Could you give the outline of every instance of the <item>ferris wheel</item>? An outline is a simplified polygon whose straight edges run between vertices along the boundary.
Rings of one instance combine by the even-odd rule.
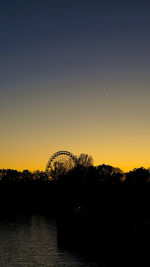
[[[48,175],[51,179],[57,180],[60,175],[65,174],[70,170],[75,167],[78,163],[77,157],[70,152],[66,151],[59,151],[55,153],[49,158],[49,159],[45,170]]]

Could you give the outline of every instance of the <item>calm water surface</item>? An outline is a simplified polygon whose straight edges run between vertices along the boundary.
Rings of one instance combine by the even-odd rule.
[[[76,253],[63,248],[60,248],[57,244],[57,226],[55,218],[49,218],[45,216],[33,215],[20,215],[14,218],[0,218],[0,266],[3,267],[13,267],[11,266],[20,267],[33,266],[37,267],[44,266],[44,267],[49,266],[87,266],[107,266],[102,263],[89,261],[87,258],[79,253]]]

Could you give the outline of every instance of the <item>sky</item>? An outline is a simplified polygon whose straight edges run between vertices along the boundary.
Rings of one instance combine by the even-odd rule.
[[[0,153],[0,168],[39,170],[44,170],[49,157],[55,152],[61,150],[67,150],[76,155],[83,153],[92,155],[95,165],[108,164],[120,168],[125,171],[140,167],[150,167],[150,125],[149,121],[150,109],[150,48],[150,2],[146,0],[115,1],[105,0],[67,0],[0,0]]]

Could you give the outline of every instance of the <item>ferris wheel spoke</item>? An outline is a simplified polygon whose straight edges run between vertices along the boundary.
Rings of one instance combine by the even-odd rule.
[[[66,173],[77,165],[78,162],[76,156],[75,156],[71,153],[67,151],[59,151],[55,153],[54,153],[49,160],[46,166],[46,171],[51,179],[58,179],[59,176]]]

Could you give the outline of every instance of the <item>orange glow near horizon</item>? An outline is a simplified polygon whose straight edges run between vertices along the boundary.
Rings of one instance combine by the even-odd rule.
[[[53,153],[63,149],[61,148],[54,150],[50,153],[49,154],[48,149],[42,150],[37,149],[31,150],[28,147],[28,150],[24,151],[19,151],[18,150],[19,156],[15,157],[12,152],[9,152],[9,158],[7,158],[7,153],[0,162],[1,164],[0,168],[3,169],[15,169],[19,171],[26,169],[30,171],[40,170],[41,171],[45,171],[46,164]],[[86,151],[82,150],[78,153],[76,152],[78,151],[65,148],[64,150],[67,150],[78,156],[81,153],[86,153],[92,156],[94,161],[94,166],[97,166],[102,164],[111,165],[111,166],[120,168],[122,171],[126,172],[140,167],[149,168],[150,166],[146,156],[144,157],[144,152],[143,155],[143,160],[139,159],[136,159],[136,157],[133,157],[133,154],[129,153],[128,156],[129,161],[127,163],[125,160],[127,155],[123,154],[118,157],[118,158],[114,156],[113,152],[110,152],[110,154],[104,153],[104,150],[100,155],[97,153],[92,153],[92,151],[91,150],[89,154],[87,149]],[[76,153],[73,152],[75,151]]]
[[[12,104],[13,100],[10,102],[6,113],[0,114],[2,126],[0,136],[1,149],[0,158],[0,169],[7,168],[20,170],[27,169],[32,171],[38,169],[44,171],[47,162],[50,156],[57,151],[62,150],[67,150],[76,155],[80,155],[82,153],[86,153],[92,156],[94,161],[94,165],[106,164],[118,167],[124,171],[128,171],[142,166],[146,168],[150,167],[149,158],[150,145],[149,141],[150,131],[150,126],[147,122],[149,121],[149,92],[145,92],[146,98],[141,94],[137,93],[135,98],[134,89],[129,98],[128,95],[122,87],[122,92],[103,91],[92,93],[89,92],[86,97],[82,94],[78,95],[74,94],[73,100],[70,102],[70,96],[65,95],[62,99],[62,95],[50,97],[48,93],[43,97],[38,95],[38,100],[33,98],[28,100],[28,106],[17,104]],[[139,111],[139,102],[141,106]],[[57,109],[55,106],[57,102]]]

